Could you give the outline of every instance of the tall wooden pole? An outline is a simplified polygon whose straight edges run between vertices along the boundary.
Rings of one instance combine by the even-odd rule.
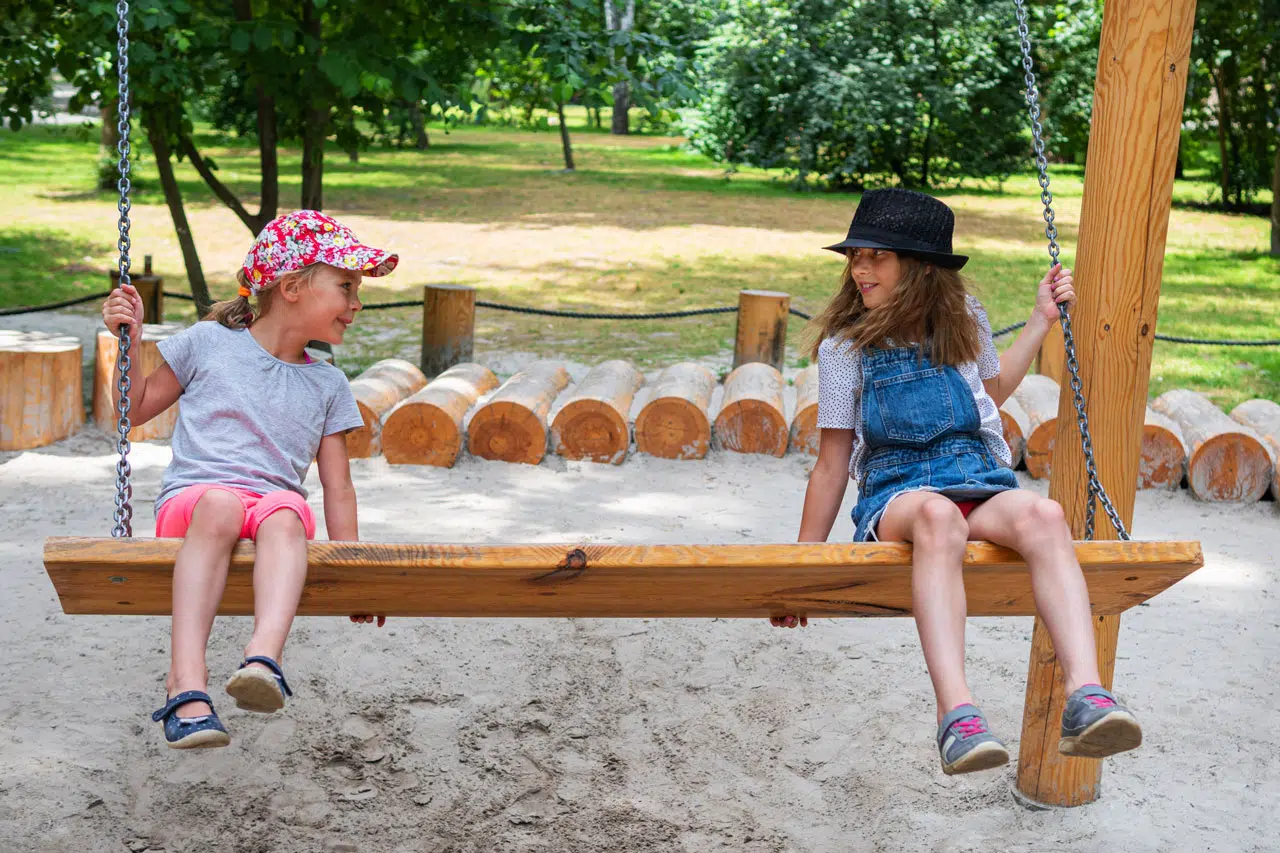
[[[474,328],[476,293],[474,289],[466,286],[443,284],[429,284],[424,286],[422,340],[420,368],[427,377],[434,377],[457,364],[470,361],[473,356]]]
[[[1126,527],[1132,519],[1158,301],[1195,12],[1195,0],[1109,0],[1105,5],[1075,273],[1079,300],[1072,317],[1099,475]],[[1065,699],[1062,675],[1043,625],[1038,617],[1034,629],[1016,789],[1029,801],[1067,807],[1091,802],[1099,796],[1101,761],[1070,758],[1058,754],[1060,717]],[[1049,495],[1061,503],[1077,539],[1084,531],[1087,480],[1072,395],[1064,382]],[[1119,616],[1097,616],[1094,623],[1102,680],[1110,687],[1114,668]],[[1097,539],[1115,539],[1117,534],[1100,508],[1097,515]]]

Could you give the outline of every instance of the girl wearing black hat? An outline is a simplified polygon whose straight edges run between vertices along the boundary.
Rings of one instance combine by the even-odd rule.
[[[858,486],[855,539],[913,542],[913,610],[938,705],[937,745],[945,774],[967,773],[1006,764],[1009,754],[974,703],[964,675],[965,594],[961,570],[966,541],[980,538],[1013,548],[1023,555],[1031,573],[1035,602],[1051,636],[1070,694],[1062,721],[1060,752],[1098,758],[1139,746],[1142,732],[1134,716],[1100,685],[1088,593],[1061,506],[1017,485],[997,408],[1024,377],[1047,332],[1058,318],[1057,304],[1074,299],[1071,271],[1055,265],[1040,283],[1034,308],[1023,332],[1003,355],[997,355],[986,314],[958,272],[968,258],[952,252],[953,213],[943,202],[918,192],[883,188],[863,195],[845,240],[827,248],[847,256],[840,290],[814,324],[813,354],[820,367],[820,452],[806,494],[799,541],[826,541],[851,478]],[[791,628],[806,621],[789,615],[771,621]]]

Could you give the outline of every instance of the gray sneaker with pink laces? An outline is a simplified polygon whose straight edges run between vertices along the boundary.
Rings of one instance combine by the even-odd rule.
[[[1062,718],[1059,750],[1062,754],[1081,757],[1100,758],[1136,748],[1142,743],[1142,729],[1130,710],[1119,704],[1114,695],[1099,685],[1093,684],[1080,687],[1067,700]]]
[[[1010,759],[1006,746],[992,734],[985,718],[975,705],[966,704],[957,707],[944,716],[939,726],[937,740],[943,771],[947,776],[973,772],[1005,765]]]

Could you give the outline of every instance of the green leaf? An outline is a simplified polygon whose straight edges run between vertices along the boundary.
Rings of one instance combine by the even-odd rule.
[[[243,29],[236,29],[231,33],[230,44],[232,50],[238,53],[246,53],[250,47],[250,36],[248,32]]]
[[[256,48],[263,51],[270,49],[273,43],[273,34],[271,28],[260,25],[254,29],[253,36],[253,43]]]

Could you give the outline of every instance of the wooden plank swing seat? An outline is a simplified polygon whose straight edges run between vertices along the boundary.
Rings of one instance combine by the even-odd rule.
[[[898,617],[911,615],[911,547],[906,543],[710,545],[523,544],[519,545],[398,544],[363,542],[315,542],[308,545],[309,569],[298,615],[333,616],[368,613],[405,617],[438,617],[753,618],[797,613],[814,617]],[[119,615],[164,615],[170,613],[172,572],[181,539],[50,538],[45,544],[44,563],[66,614]],[[1199,542],[1094,541],[1076,543],[1095,615],[1116,615],[1155,596],[1204,565]],[[1029,571],[1016,552],[984,542],[969,543],[965,559],[966,591],[970,616],[1035,616]],[[254,544],[242,540],[234,550],[220,615],[251,615]]]

